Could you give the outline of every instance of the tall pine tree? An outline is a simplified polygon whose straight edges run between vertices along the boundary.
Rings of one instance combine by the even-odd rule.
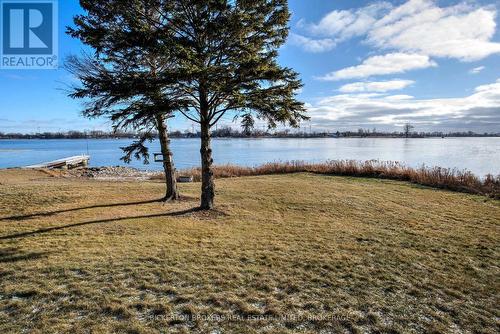
[[[168,36],[162,26],[156,23],[161,19],[161,12],[164,1],[156,0],[113,0],[103,1],[81,0],[80,3],[86,14],[74,17],[75,28],[68,28],[68,33],[93,49],[94,53],[80,57],[73,56],[68,59],[66,68],[79,79],[80,84],[71,88],[70,97],[86,100],[83,115],[90,118],[107,116],[112,122],[115,129],[134,129],[141,133],[141,138],[123,149],[125,153],[123,160],[129,163],[133,156],[148,163],[149,153],[145,142],[153,140],[156,131],[160,143],[167,189],[164,200],[173,200],[178,198],[178,193],[172,156],[168,134],[167,121],[176,111],[185,109],[188,105],[179,91],[179,84],[170,71],[174,64],[169,52],[165,52]]]
[[[296,127],[300,121],[307,119],[303,103],[296,100],[296,93],[302,86],[298,74],[290,68],[280,66],[277,60],[279,47],[285,43],[289,29],[288,24],[290,16],[287,0],[173,0],[165,3],[161,14],[169,24],[165,26],[169,31],[174,41],[171,50],[177,57],[177,76],[185,97],[189,102],[189,110],[181,112],[190,120],[200,124],[201,134],[202,188],[201,209],[211,209],[214,205],[215,188],[212,167],[211,128],[226,115],[242,117],[244,124],[253,124],[254,117],[268,123],[269,128],[273,128],[280,124]]]

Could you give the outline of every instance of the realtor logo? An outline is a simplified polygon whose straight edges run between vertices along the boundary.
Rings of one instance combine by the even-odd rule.
[[[0,69],[57,69],[57,4],[56,0],[0,0],[0,12],[1,24],[0,22],[1,36]]]

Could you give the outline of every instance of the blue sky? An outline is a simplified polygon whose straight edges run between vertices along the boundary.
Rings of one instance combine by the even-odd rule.
[[[332,131],[363,128],[386,130],[397,130],[406,122],[414,123],[416,130],[463,130],[500,132],[500,33],[498,27],[500,6],[496,0],[474,1],[450,1],[414,0],[407,1],[290,0],[292,15],[290,40],[281,50],[280,60],[283,65],[292,67],[300,73],[305,85],[299,96],[306,104],[312,118],[307,128]],[[24,132],[96,129],[110,129],[105,120],[86,120],[79,115],[80,102],[69,99],[64,92],[65,85],[74,80],[63,70],[0,70],[0,132]],[[77,54],[83,49],[82,45],[64,34],[64,27],[72,23],[72,16],[81,12],[77,0],[59,1],[59,54],[61,59],[70,54]],[[178,117],[171,124],[173,129],[186,130],[192,124]],[[229,124],[232,118],[228,115],[223,122]]]

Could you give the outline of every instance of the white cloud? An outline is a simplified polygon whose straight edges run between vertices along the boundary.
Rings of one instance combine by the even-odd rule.
[[[345,93],[350,93],[373,92],[386,92],[396,90],[401,90],[411,85],[415,82],[411,80],[391,80],[389,81],[361,82],[357,82],[344,85],[338,89],[339,91]]]
[[[500,79],[498,79],[495,83],[491,84],[481,85],[475,88],[475,92],[477,93],[486,92],[500,92]],[[500,100],[500,95],[499,98]]]
[[[435,6],[434,2],[426,0],[411,0],[404,5],[408,9],[396,15],[397,19],[393,21],[382,19],[376,23],[374,29],[369,32],[367,38],[370,43],[378,47],[387,48],[420,53],[432,56],[454,58],[464,61],[472,61],[484,58],[492,54],[500,52],[500,43],[491,42],[496,28],[496,11],[491,8],[474,8],[464,5],[460,5],[443,8]]]
[[[463,61],[475,61],[496,53],[500,53],[500,43],[492,41],[496,28],[496,9],[492,6],[482,6],[462,4],[440,8],[434,0],[410,0],[400,6],[394,7],[384,1],[355,10],[333,11],[328,14],[316,24],[308,24],[303,22],[300,26],[313,35],[318,36],[328,37],[338,42],[356,36],[364,36],[367,43],[379,48],[397,50],[407,53],[417,53],[434,57],[453,58]]]
[[[500,79],[494,83],[478,86],[471,95],[460,98],[417,99],[407,95],[397,95],[389,96],[378,94],[344,94],[327,97],[308,107],[313,123],[324,126],[345,127],[357,127],[365,124],[393,126],[409,122],[422,126],[435,126],[444,129],[465,127],[496,131],[500,130]]]
[[[336,47],[336,43],[334,40],[326,38],[327,39],[314,39],[310,38],[297,34],[292,33],[289,40],[291,44],[298,46],[304,49],[305,51],[315,53],[323,52],[331,50]]]
[[[317,79],[328,81],[333,81],[347,79],[364,78],[376,75],[382,75],[402,73],[412,70],[428,68],[437,66],[437,64],[425,55],[398,53],[389,54],[378,56],[374,56],[367,59],[361,64],[356,66],[346,68],[333,72]]]
[[[392,95],[385,97],[385,99],[390,100],[407,100],[412,99],[415,97],[413,96],[407,95],[401,94],[403,95]]]
[[[356,36],[360,36],[367,33],[377,21],[376,17],[382,14],[386,10],[391,8],[390,4],[386,2],[380,2],[355,10],[339,10],[333,11],[328,14],[317,24],[308,24],[303,21],[299,22],[299,27],[304,28],[316,35],[334,36],[339,40],[341,40]]]
[[[484,70],[485,68],[485,66],[479,66],[474,68],[469,71],[470,74],[478,74]]]
[[[430,1],[424,0],[410,0],[405,3],[397,7],[389,8],[391,9],[377,20],[377,25],[378,27],[387,25],[396,22],[400,20],[404,17],[415,15],[423,11],[433,7],[433,5]]]

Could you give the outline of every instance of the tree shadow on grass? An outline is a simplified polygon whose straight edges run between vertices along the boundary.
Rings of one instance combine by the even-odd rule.
[[[163,202],[163,198],[159,198],[161,199],[156,199],[144,201],[121,203],[103,204],[87,206],[83,207],[66,209],[47,212],[43,212],[24,215],[20,215],[7,217],[0,217],[0,221],[7,220],[12,220],[16,221],[34,218],[37,217],[46,217],[59,214],[89,209],[102,208],[107,208],[123,206],[130,206],[146,204],[157,203]]]
[[[201,210],[198,207],[179,211],[169,212],[161,214],[156,214],[136,216],[123,217],[106,219],[89,221],[66,225],[39,229],[37,230],[27,232],[23,232],[4,236],[0,236],[0,240],[7,240],[27,237],[45,233],[70,228],[96,224],[116,222],[120,221],[138,219],[158,218],[163,217],[172,217],[179,216],[200,211]]]
[[[0,250],[0,263],[11,263],[20,261],[33,260],[41,258],[47,256],[50,252],[25,252],[17,248],[5,248]]]

